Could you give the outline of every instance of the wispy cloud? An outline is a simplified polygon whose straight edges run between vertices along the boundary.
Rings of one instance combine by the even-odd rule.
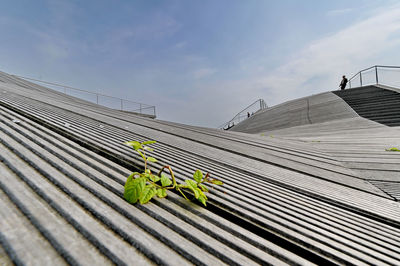
[[[398,54],[387,55],[386,53],[395,47],[400,46],[400,6],[397,5],[387,10],[348,27],[330,36],[315,41],[311,43],[305,48],[293,56],[291,61],[282,65],[264,78],[260,78],[260,82],[264,83],[270,87],[269,93],[273,95],[275,103],[292,98],[296,96],[304,96],[310,93],[325,90],[332,90],[336,89],[341,75],[347,73],[354,73],[361,69],[372,65],[385,63],[381,61],[376,63],[375,58],[386,59],[388,63],[391,59],[395,65],[399,58]]]
[[[343,74],[349,75],[367,67],[377,64],[396,64],[400,59],[398,53],[393,54],[389,51],[400,49],[400,6],[393,6],[392,8],[349,26],[332,35],[313,41],[303,49],[292,55],[290,60],[272,71],[257,74],[249,78],[243,79],[220,80],[212,84],[204,85],[194,92],[192,99],[188,100],[187,106],[181,105],[187,111],[174,114],[178,120],[186,122],[195,121],[199,124],[210,125],[210,120],[206,118],[212,118],[214,126],[227,120],[241,109],[260,97],[265,99],[269,105],[273,105],[297,98],[313,94],[337,89]],[[206,69],[199,69],[196,74],[200,77],[213,72]],[[205,104],[209,107],[200,111],[194,107],[201,108]]]

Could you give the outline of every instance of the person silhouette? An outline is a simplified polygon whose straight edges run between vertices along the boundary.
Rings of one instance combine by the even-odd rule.
[[[341,89],[342,90],[344,90],[347,84],[348,80],[345,75],[343,75],[342,80],[339,86]]]

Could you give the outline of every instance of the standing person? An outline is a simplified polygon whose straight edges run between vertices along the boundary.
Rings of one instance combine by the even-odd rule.
[[[344,90],[347,84],[348,80],[345,75],[343,75],[342,80],[339,86],[341,89],[342,90]]]

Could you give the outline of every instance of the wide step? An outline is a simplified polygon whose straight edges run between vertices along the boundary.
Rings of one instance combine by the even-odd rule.
[[[394,91],[384,89],[374,86],[368,86],[366,87],[358,88],[341,91],[333,91],[336,95],[340,97],[360,116],[385,125],[390,126],[400,126],[400,94]]]

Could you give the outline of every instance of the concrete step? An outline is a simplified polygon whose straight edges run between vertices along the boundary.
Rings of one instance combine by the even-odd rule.
[[[397,103],[397,105],[400,101],[400,94],[399,96],[383,97],[376,97],[368,99],[367,99],[347,100],[348,103],[353,105],[360,104],[375,104],[383,102],[390,103]]]
[[[340,97],[356,111],[359,116],[390,126],[394,126],[397,125],[400,118],[400,94],[396,92],[373,86],[351,89],[344,91],[336,91],[332,92]]]
[[[379,109],[383,110],[391,108],[396,109],[400,108],[400,103],[392,103],[380,102],[382,103],[366,104],[360,104],[350,105],[354,108],[353,109],[357,108],[361,110],[368,110],[372,109],[379,110]]]
[[[395,113],[390,113],[390,111],[388,112],[363,112],[362,117],[368,118],[370,119],[375,118],[386,117],[396,119],[400,117],[400,113],[399,112]]]

